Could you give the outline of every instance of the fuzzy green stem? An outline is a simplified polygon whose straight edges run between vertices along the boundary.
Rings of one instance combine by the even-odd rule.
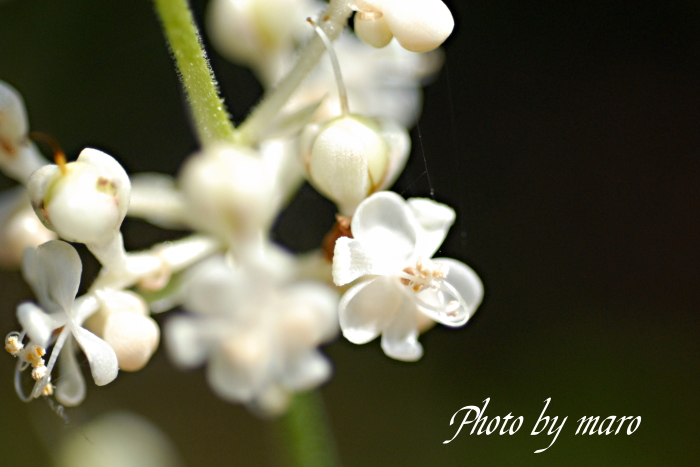
[[[339,467],[340,463],[335,449],[335,445],[330,428],[328,424],[321,396],[317,390],[295,395],[287,414],[281,419],[280,423],[287,450],[287,454],[294,467]]]
[[[201,145],[207,145],[219,141],[234,142],[234,128],[229,118],[223,102],[218,93],[216,82],[201,42],[199,34],[190,9],[187,0],[154,0],[157,12],[161,20],[166,38],[174,57],[193,117],[196,128],[197,135]]]
[[[294,67],[280,83],[272,91],[267,94],[244,122],[240,125],[237,137],[239,143],[245,145],[255,145],[260,139],[268,125],[275,120],[280,111],[304,79],[315,67],[326,50],[322,39],[315,34],[300,54]],[[346,22],[352,13],[348,0],[331,0],[326,10],[319,18],[318,24],[331,41],[336,39],[345,27]]]

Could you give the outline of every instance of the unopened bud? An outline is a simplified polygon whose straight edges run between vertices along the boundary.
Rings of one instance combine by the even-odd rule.
[[[36,247],[50,240],[56,239],[56,234],[45,227],[36,216],[22,187],[18,187],[12,192],[3,193],[3,198],[0,202],[0,266],[7,268],[18,268],[21,264],[24,251],[27,247]]]
[[[300,15],[299,10],[303,9],[308,0],[214,0],[208,5],[207,16],[207,30],[214,45],[221,54],[234,62],[258,68],[268,66],[275,56],[285,49],[290,49],[294,46],[295,24],[294,18]]]
[[[128,208],[130,192],[130,181],[125,171],[114,158],[96,149],[86,148],[81,153],[77,160],[62,167],[55,165],[47,165],[33,173],[27,185],[32,205],[36,213],[46,227],[56,232],[63,238],[70,241],[92,244],[101,244],[113,237],[120,227]]]
[[[227,239],[246,237],[268,227],[275,215],[274,186],[261,158],[252,149],[223,145],[215,145],[207,148],[201,152],[194,155],[186,162],[180,177],[180,182],[189,207],[189,212],[197,226]]]
[[[369,44],[378,47],[386,40],[387,34],[393,34],[401,46],[410,51],[417,52],[427,52],[440,46],[451,33],[454,27],[454,20],[449,10],[441,0],[355,0],[355,5],[359,12],[355,18],[356,23],[355,31],[358,37]]]
[[[389,119],[372,119],[356,115],[348,115],[333,119],[321,126],[314,124],[308,125],[300,139],[302,156],[310,181],[318,191],[336,203],[344,216],[352,216],[356,208],[367,196],[392,184],[405,164],[410,146],[407,131]]]
[[[28,122],[24,103],[19,93],[7,83],[0,81],[0,169],[9,176],[21,182],[25,183],[30,174],[46,163],[36,148],[27,138]]]
[[[107,318],[104,327],[103,339],[114,349],[117,356],[119,368],[124,371],[138,371],[146,365],[158,346],[160,337],[160,331],[158,325],[152,318],[136,313],[125,311],[110,314]]]

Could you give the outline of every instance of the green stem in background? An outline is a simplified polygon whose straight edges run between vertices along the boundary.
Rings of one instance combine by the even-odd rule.
[[[237,137],[239,143],[245,145],[255,145],[269,124],[277,118],[280,111],[304,79],[315,67],[326,50],[323,40],[315,35],[301,52],[294,67],[272,91],[266,94],[262,100],[244,122],[240,125]],[[318,24],[331,41],[336,39],[340,34],[353,11],[348,0],[330,0],[329,5],[325,11],[319,18]]]
[[[219,141],[234,142],[234,128],[229,118],[223,102],[218,93],[217,86],[190,9],[187,0],[154,0],[157,12],[161,20],[167,41],[174,56],[181,80],[185,90],[196,127],[197,136],[201,145],[207,145]]]
[[[340,467],[340,462],[336,452],[331,430],[328,424],[321,395],[317,390],[305,393],[296,394],[293,398],[287,414],[279,422],[286,447],[286,453],[294,467]]]

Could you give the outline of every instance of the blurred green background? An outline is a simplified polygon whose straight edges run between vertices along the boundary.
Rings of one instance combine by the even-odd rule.
[[[700,5],[696,2],[572,2],[455,0],[448,2],[456,19],[456,34],[446,42],[446,66],[426,91],[426,103],[411,162],[395,188],[406,196],[429,196],[432,183],[436,199],[453,205],[459,217],[440,254],[466,261],[481,275],[486,287],[486,300],[473,320],[460,330],[436,328],[421,338],[427,355],[414,365],[385,358],[377,343],[355,347],[341,340],[325,348],[336,365],[335,376],[322,390],[345,466],[504,466],[697,466],[700,453],[699,341],[700,219]],[[0,78],[14,85],[26,99],[32,128],[53,134],[73,159],[84,146],[100,147],[121,160],[130,172],[161,171],[173,173],[195,147],[176,76],[150,1],[14,0],[0,3]],[[0,357],[0,465],[49,465],[58,439],[105,411],[120,408],[137,412],[157,424],[176,443],[187,465],[273,466],[274,440],[269,424],[213,397],[200,372],[178,373],[160,350],[144,371],[122,375],[105,388],[89,387],[86,403],[67,412],[72,424],[65,428],[42,399],[26,405],[15,396],[11,381],[15,361],[8,355]],[[315,247],[333,221],[333,207],[307,187],[278,222],[276,239],[300,252]],[[461,434],[451,444],[442,444],[455,433],[448,421],[460,407],[479,404],[491,397],[486,416],[523,415],[526,423],[515,436]],[[239,122],[262,92],[250,73],[227,63],[212,51],[213,66],[232,115]],[[576,420],[585,415],[641,415],[641,427],[631,436],[574,436]],[[17,272],[0,272],[0,335],[18,328],[13,312],[17,303],[32,296]],[[548,397],[552,397],[547,414],[570,417],[556,443],[542,454],[533,452],[550,444],[551,436],[529,434]],[[129,249],[143,248],[168,235],[138,221],[127,221],[124,232]],[[196,1],[193,6],[200,19],[206,2]],[[87,263],[86,277],[95,274],[95,263]],[[0,188],[13,186],[2,177]]]

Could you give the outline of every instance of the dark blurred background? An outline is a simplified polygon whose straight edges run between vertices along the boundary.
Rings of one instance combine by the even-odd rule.
[[[470,263],[486,284],[486,299],[467,327],[455,330],[436,327],[421,338],[427,353],[418,364],[396,363],[383,355],[377,343],[357,347],[340,340],[326,348],[336,365],[335,377],[322,391],[345,466],[430,465],[696,466],[700,452],[699,344],[700,112],[700,5],[696,2],[579,2],[455,0],[448,2],[457,21],[456,32],[445,45],[446,63],[438,79],[425,90],[425,107],[412,159],[395,189],[407,196],[429,196],[432,185],[436,199],[453,205],[459,217],[440,253]],[[84,146],[96,146],[119,158],[130,172],[161,171],[173,173],[195,147],[176,75],[150,2],[15,0],[0,4],[0,77],[20,90],[27,103],[32,128],[55,135],[73,159]],[[12,388],[13,358],[0,357],[0,465],[47,465],[61,436],[101,413],[118,408],[136,411],[156,423],[176,442],[187,465],[271,466],[273,441],[269,424],[215,398],[208,389],[201,372],[178,373],[160,350],[143,372],[122,375],[104,389],[89,385],[86,403],[67,412],[72,422],[66,429],[43,400],[22,404]],[[306,186],[276,227],[277,240],[301,252],[315,247],[333,220],[332,207]],[[515,436],[470,436],[465,432],[447,446],[441,443],[455,434],[448,421],[460,407],[479,404],[491,397],[486,416],[523,415],[526,423]],[[251,74],[210,54],[231,114],[239,122],[262,92]],[[574,436],[576,420],[585,415],[642,416],[641,426],[632,436]],[[14,306],[32,295],[15,272],[0,272],[0,335],[15,329]],[[550,444],[551,436],[529,434],[548,397],[552,397],[547,414],[570,417],[555,444],[541,455],[533,452]],[[129,249],[143,248],[164,237],[162,231],[133,220],[123,227]],[[196,1],[193,8],[201,19],[205,1]],[[3,177],[0,188],[13,186]]]

